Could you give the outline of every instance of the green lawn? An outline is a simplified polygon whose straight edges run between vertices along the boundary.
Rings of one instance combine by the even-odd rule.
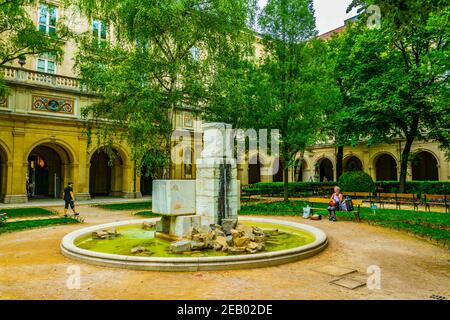
[[[56,215],[56,212],[52,211],[42,208],[15,208],[13,209],[0,209],[0,213],[2,213],[6,212],[9,219],[17,218],[28,217],[51,216]]]
[[[58,225],[73,224],[80,223],[76,219],[70,218],[57,218],[55,219],[31,220],[18,221],[12,222],[7,222],[6,225],[0,226],[0,234],[4,233],[36,228]]]
[[[427,212],[421,211],[417,212],[410,210],[378,209],[375,213],[369,208],[361,208],[361,219],[366,222],[382,226],[405,231],[424,237],[430,238],[450,246],[450,214],[439,212]],[[250,204],[243,204],[240,213],[245,214],[301,216],[303,211],[303,208],[306,204],[302,201],[291,201],[287,202],[279,201],[281,202]],[[354,216],[353,213],[341,212],[337,212],[338,220],[352,220]],[[322,205],[314,205],[318,207],[326,208],[326,204]],[[325,214],[322,210],[321,214]]]
[[[152,208],[152,204],[149,200],[148,202],[139,202],[123,203],[111,204],[97,205],[95,206],[103,209],[117,211],[128,210],[137,210],[150,209]]]

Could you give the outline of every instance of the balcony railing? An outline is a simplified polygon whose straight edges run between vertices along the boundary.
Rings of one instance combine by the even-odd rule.
[[[74,91],[83,91],[80,85],[80,81],[76,78],[47,73],[26,69],[14,67],[3,67],[1,71],[3,72],[5,81],[11,82],[30,85],[45,86],[54,88],[67,89]]]

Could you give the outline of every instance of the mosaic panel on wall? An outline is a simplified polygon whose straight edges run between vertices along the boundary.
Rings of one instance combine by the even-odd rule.
[[[55,97],[45,96],[32,96],[32,110],[37,111],[56,113],[67,114],[71,115],[74,114],[74,101],[69,99]]]

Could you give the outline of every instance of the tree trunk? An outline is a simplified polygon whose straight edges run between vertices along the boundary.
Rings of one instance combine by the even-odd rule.
[[[343,172],[343,168],[344,150],[344,146],[338,146],[337,150],[336,161],[336,181],[339,181],[339,179]]]
[[[409,157],[414,139],[414,137],[408,136],[406,139],[406,143],[402,152],[401,158],[400,177],[400,181],[399,192],[404,194],[406,187],[407,171],[408,167]]]
[[[284,173],[284,193],[284,200],[285,202],[289,201],[288,185],[289,181],[289,167],[286,165],[285,164],[283,169]]]

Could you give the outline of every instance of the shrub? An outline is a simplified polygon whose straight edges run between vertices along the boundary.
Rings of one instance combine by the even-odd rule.
[[[257,183],[243,188],[244,192],[249,195],[277,196],[283,196],[283,182],[273,182],[271,183]],[[290,196],[300,196],[309,195],[313,194],[313,191],[321,187],[330,187],[335,186],[335,182],[330,182],[326,183],[320,182],[290,182],[288,185],[288,191]]]
[[[405,193],[413,193],[418,195],[429,194],[442,194],[450,195],[450,181],[407,181]],[[289,196],[294,197],[311,195],[315,193],[320,193],[320,189],[326,187],[332,187],[337,184],[334,182],[290,182],[288,185]],[[243,191],[247,195],[276,196],[278,197],[283,195],[283,182],[274,182],[272,183],[258,183],[243,187]],[[399,192],[399,181],[379,181],[374,183],[377,192],[389,192],[394,193]],[[356,190],[342,190],[349,192],[366,192],[375,191],[375,189],[368,190],[363,190],[361,185],[356,185]],[[341,183],[339,184],[342,188]]]
[[[343,192],[375,192],[375,185],[371,177],[366,173],[362,171],[349,171],[351,172],[346,172],[342,174],[339,180],[338,184]]]
[[[422,194],[443,194],[450,195],[450,181],[407,181],[405,189],[405,193]],[[391,193],[399,192],[399,182],[395,181],[380,181],[376,183],[378,191],[387,192],[393,192]]]

